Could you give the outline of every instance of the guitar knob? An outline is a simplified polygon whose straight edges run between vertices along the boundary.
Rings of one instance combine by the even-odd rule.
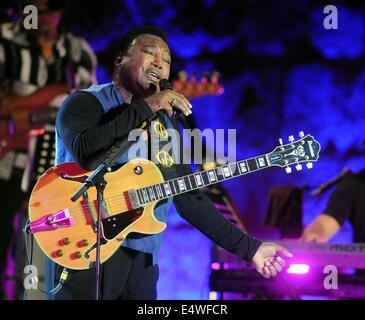
[[[312,169],[313,167],[313,163],[312,162],[308,162],[307,164],[306,162],[306,166],[308,169]]]
[[[63,256],[63,251],[59,249],[59,250],[54,251],[51,255],[53,258],[57,258]]]
[[[292,172],[292,168],[288,166],[288,167],[285,168],[286,173],[289,174]]]
[[[279,138],[279,144],[282,145],[283,145],[283,139],[281,138]]]
[[[302,138],[304,137],[304,132],[302,131],[299,132],[299,137]]]
[[[297,171],[301,171],[302,169],[302,165],[298,163],[295,167]]]
[[[71,242],[69,238],[65,237],[67,238],[64,238],[60,240],[59,240],[58,244],[61,246],[67,245],[71,243],[69,242]]]
[[[71,254],[71,259],[73,260],[81,258],[82,254],[78,251]]]
[[[290,135],[288,138],[288,139],[290,143],[294,142],[295,139],[293,135]]]
[[[80,241],[77,243],[78,248],[79,247],[80,248],[85,247],[89,245],[89,243],[87,239],[84,239]]]

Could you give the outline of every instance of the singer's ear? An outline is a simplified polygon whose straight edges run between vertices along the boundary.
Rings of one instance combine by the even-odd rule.
[[[116,68],[120,67],[121,64],[123,60],[124,56],[125,55],[121,52],[119,52],[116,58],[114,63],[115,67],[118,67]]]

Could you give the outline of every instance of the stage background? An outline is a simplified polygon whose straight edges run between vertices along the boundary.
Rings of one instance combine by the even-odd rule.
[[[277,231],[264,227],[263,221],[268,203],[268,193],[273,186],[290,184],[314,187],[338,174],[346,166],[356,172],[364,167],[365,113],[365,4],[357,1],[331,1],[338,8],[338,30],[326,30],[322,24],[326,15],[322,11],[328,3],[319,1],[253,1],[249,0],[233,1],[174,1],[160,0],[148,1],[73,1],[70,5],[66,17],[70,30],[86,38],[98,55],[98,83],[111,81],[111,72],[120,36],[131,28],[149,24],[155,24],[167,29],[173,57],[172,70],[174,76],[181,70],[198,73],[216,70],[220,72],[225,92],[220,96],[204,97],[192,100],[194,116],[200,128],[226,129],[233,128],[237,130],[237,159],[243,159],[271,151],[277,144],[280,137],[287,141],[287,137],[292,134],[296,136],[300,130],[313,135],[321,144],[322,148],[319,160],[312,170],[305,170],[288,175],[279,168],[272,168],[224,183],[225,187],[230,191],[249,232],[258,237],[274,240],[278,235]],[[210,242],[181,218],[171,209],[168,228],[163,238],[160,263],[159,299],[208,299],[208,280],[210,265]],[[304,225],[308,224],[323,210],[329,194],[313,199],[305,192],[304,203]],[[350,242],[352,231],[350,225],[346,224],[340,233],[334,238],[333,242]]]

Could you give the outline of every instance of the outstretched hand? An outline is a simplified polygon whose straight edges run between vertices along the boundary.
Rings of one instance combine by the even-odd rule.
[[[265,242],[260,245],[257,251],[252,260],[252,262],[255,266],[257,271],[265,278],[270,279],[268,278],[274,277],[280,272],[282,271],[286,264],[286,262],[280,255],[284,257],[293,257],[293,255],[284,247],[278,244],[271,242]]]

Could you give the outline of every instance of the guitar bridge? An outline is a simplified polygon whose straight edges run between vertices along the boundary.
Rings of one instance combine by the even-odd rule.
[[[71,216],[68,209],[64,209],[54,214],[49,214],[35,221],[31,222],[29,226],[31,231],[31,233],[36,234],[34,233],[46,231],[55,230],[66,227],[70,227],[74,225],[74,220]]]

